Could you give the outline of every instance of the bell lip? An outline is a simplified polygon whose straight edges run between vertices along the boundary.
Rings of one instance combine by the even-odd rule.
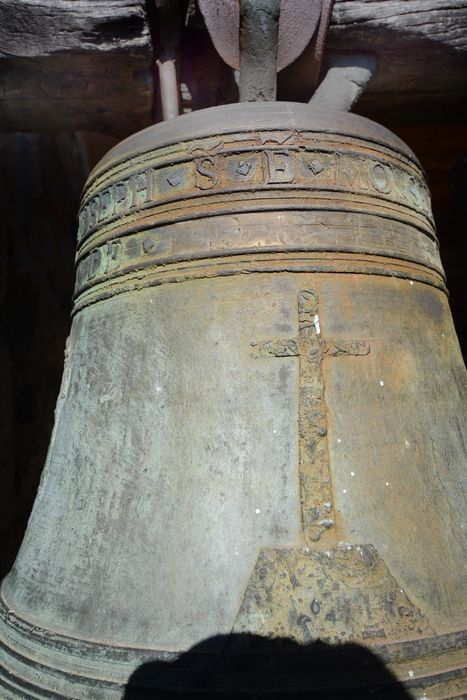
[[[128,137],[108,151],[92,170],[84,187],[84,192],[97,177],[122,162],[150,151],[173,144],[211,136],[218,136],[235,132],[257,130],[306,130],[359,138],[383,146],[388,147],[405,156],[421,168],[419,160],[405,142],[385,127],[365,117],[352,113],[315,108],[305,103],[283,102],[256,102],[252,103],[235,103],[212,107],[181,115],[171,120],[157,123],[143,129]]]
[[[55,629],[44,627],[12,610],[0,592],[0,643],[4,656],[4,671],[15,680],[28,682],[21,673],[21,664],[26,663],[33,671],[35,667],[42,675],[41,685],[32,687],[44,689],[44,680],[55,679],[58,673],[69,684],[82,683],[87,686],[100,682],[109,687],[119,687],[139,665],[148,661],[157,661],[170,664],[189,652],[194,659],[199,654],[217,654],[220,639],[222,647],[230,634],[222,634],[203,640],[188,649],[164,650],[151,645],[143,646],[120,643],[110,640],[99,640],[65,634]],[[415,662],[419,668],[412,680],[403,678],[408,685],[422,681],[429,686],[430,679],[437,680],[446,675],[444,669],[433,668],[432,660],[435,655],[446,655],[448,663],[447,673],[460,678],[465,664],[458,664],[451,655],[466,648],[467,631],[460,627],[436,632],[428,636],[416,636],[404,639],[380,640],[377,644],[361,640],[349,639],[343,643],[354,644],[375,654],[380,661],[404,673],[407,663]],[[250,648],[244,640],[248,640],[249,632],[244,636],[240,633],[234,636],[232,648],[224,657],[227,661],[238,655],[254,656],[258,649]],[[317,655],[323,659],[337,647],[331,642],[330,646],[315,647]],[[0,670],[0,690],[2,687],[2,674]],[[79,658],[79,671],[74,667]],[[103,665],[96,669],[96,663],[101,664],[104,659]],[[284,637],[283,642],[294,641]],[[306,653],[307,645],[303,645],[302,649]],[[64,665],[64,655],[69,659]],[[321,640],[328,644],[330,640]],[[279,651],[278,658],[283,654]]]

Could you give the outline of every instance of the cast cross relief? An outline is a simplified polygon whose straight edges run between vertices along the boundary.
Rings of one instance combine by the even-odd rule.
[[[335,357],[344,355],[365,356],[370,352],[370,344],[364,340],[340,340],[322,338],[318,312],[318,300],[316,294],[309,290],[302,290],[298,296],[298,337],[286,340],[279,339],[251,343],[255,357],[299,357],[299,473],[303,532],[307,541],[317,541],[335,524],[335,513],[332,489],[330,463],[327,435],[327,414],[324,393],[324,383],[322,371],[322,362],[325,357]]]

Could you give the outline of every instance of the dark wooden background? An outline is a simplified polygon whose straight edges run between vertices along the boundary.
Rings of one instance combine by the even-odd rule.
[[[154,40],[156,16],[149,0],[0,0],[0,198],[2,218],[0,233],[0,575],[9,569],[22,538],[46,455],[62,370],[71,303],[76,216],[81,188],[90,169],[117,140],[160,119],[157,88],[153,78],[153,63],[159,47]],[[327,53],[358,50],[377,56],[377,74],[353,110],[390,127],[413,148],[427,172],[456,327],[465,353],[467,346],[467,276],[465,272],[467,199],[467,0],[336,0],[327,45]],[[183,0],[180,4],[181,49],[179,62],[184,111],[237,100],[234,74],[216,54],[195,2]],[[278,99],[307,102],[311,95],[308,49],[278,76]]]

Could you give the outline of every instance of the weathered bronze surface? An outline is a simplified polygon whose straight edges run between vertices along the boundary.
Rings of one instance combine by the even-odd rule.
[[[465,539],[461,534],[462,472],[466,463],[466,374],[451,320],[426,183],[416,158],[399,138],[358,116],[313,110],[304,104],[264,103],[213,108],[149,128],[120,144],[101,161],[87,182],[80,214],[74,317],[49,455],[32,516],[15,567],[3,583],[1,625],[3,663],[2,698],[119,698],[133,670],[148,659],[169,660],[205,639],[234,632],[329,643],[358,642],[377,653],[414,698],[463,697],[465,577]]]

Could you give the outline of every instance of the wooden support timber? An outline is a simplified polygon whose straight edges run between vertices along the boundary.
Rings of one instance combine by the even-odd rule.
[[[0,129],[6,131],[50,131],[83,129],[126,134],[150,124],[152,120],[153,83],[152,73],[153,51],[147,9],[153,5],[140,0],[0,0]],[[463,121],[467,113],[467,0],[336,0],[328,40],[329,51],[354,51],[375,53],[378,66],[376,75],[356,107],[358,112],[391,124],[442,120]],[[310,97],[309,62],[306,52],[280,74],[278,98],[306,102]],[[181,39],[190,52],[194,33],[201,48],[197,55],[196,80],[213,79],[213,50],[199,14],[190,35],[190,25]],[[197,107],[215,104],[214,96],[208,105],[195,100]],[[193,62],[191,54],[184,63]]]
[[[106,132],[129,133],[151,123],[153,87],[152,70],[152,45],[145,4],[143,0],[40,0],[0,0],[0,129],[16,131],[50,131],[83,129]]]

